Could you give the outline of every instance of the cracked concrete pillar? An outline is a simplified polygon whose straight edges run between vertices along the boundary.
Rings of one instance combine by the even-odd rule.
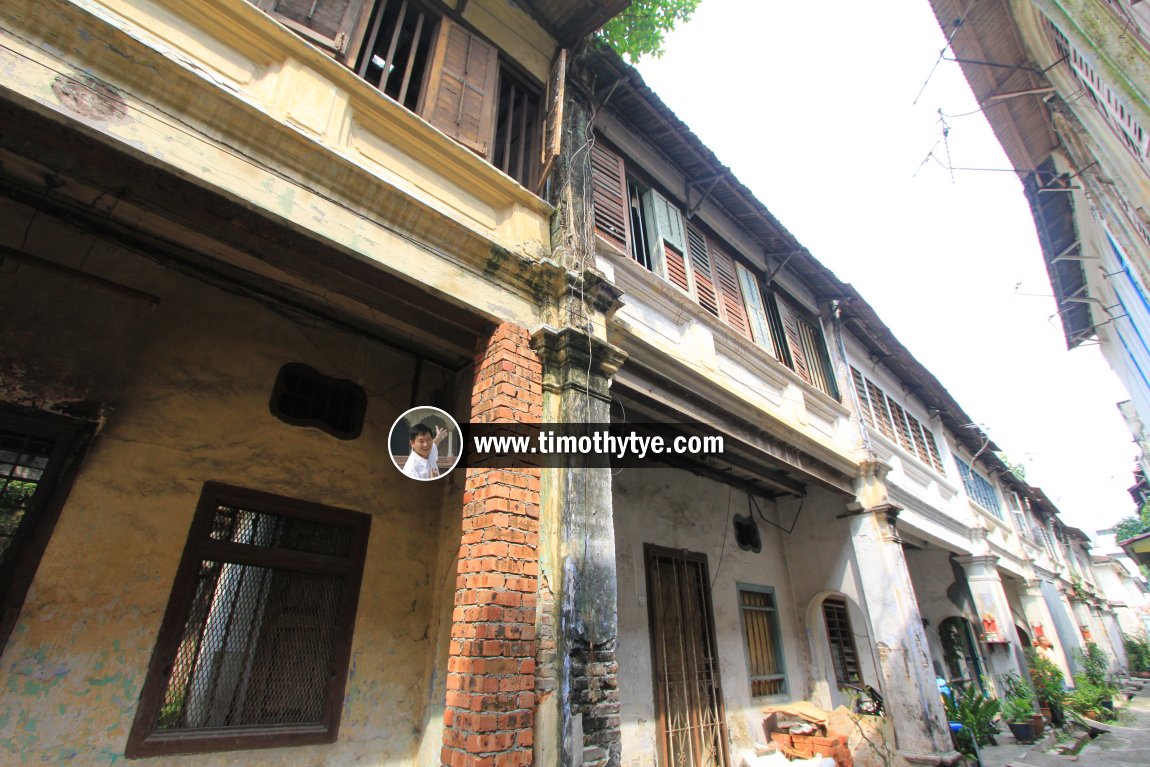
[[[1041,579],[1036,578],[1027,580],[1019,591],[1020,600],[1032,633],[1032,645],[1040,652],[1059,667],[1067,681],[1071,678],[1071,669],[1067,661],[1068,649],[1062,646],[1055,619],[1043,593]]]
[[[895,525],[899,509],[886,501],[866,506],[866,501],[885,497],[885,492],[875,484],[882,484],[882,466],[867,464],[861,479],[858,496],[863,507],[850,518],[850,530],[873,640],[877,649],[886,710],[893,721],[898,752],[911,764],[954,764],[960,757],[953,750],[945,714],[932,669],[926,637],[901,543]]]
[[[573,467],[543,471],[543,537],[548,543],[542,561],[547,593],[541,605],[547,648],[541,652],[539,674],[553,680],[553,689],[544,692],[547,724],[537,748],[538,764],[617,766],[621,759],[620,705],[618,701],[616,651],[618,637],[616,564],[610,468]],[[533,346],[543,361],[544,419],[549,424],[607,424],[610,419],[609,382],[626,355],[604,341],[571,327],[558,330],[546,326],[533,334]]]
[[[1021,645],[1016,632],[1013,616],[997,566],[999,557],[989,554],[955,558],[963,568],[979,617],[974,629],[979,633],[980,643],[986,650],[987,665],[995,682],[999,676],[1011,672],[1021,675],[1025,672],[1018,662]]]

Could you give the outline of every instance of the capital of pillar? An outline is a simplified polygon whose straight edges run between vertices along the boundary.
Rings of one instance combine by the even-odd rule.
[[[855,480],[856,508],[867,511],[885,506],[890,506],[888,488],[886,484],[886,478],[891,468],[890,464],[871,458],[859,462],[859,473]]]
[[[607,403],[610,401],[610,381],[628,357],[625,352],[604,340],[577,328],[569,326],[560,328],[545,325],[532,332],[532,347],[542,362],[544,391],[553,394],[581,393]]]
[[[992,554],[975,555],[956,557],[955,561],[962,566],[968,581],[977,580],[989,580],[1001,583],[1001,577],[998,571],[999,558]]]

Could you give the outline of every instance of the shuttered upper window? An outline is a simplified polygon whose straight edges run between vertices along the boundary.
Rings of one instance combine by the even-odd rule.
[[[944,469],[935,438],[932,432],[873,382],[865,378],[859,370],[852,366],[851,371],[853,384],[859,403],[860,415],[865,422],[878,430],[906,451],[943,474]]]
[[[413,0],[251,0],[275,18],[355,70],[358,75],[459,142],[480,155],[525,186],[534,189],[540,172],[543,119],[540,89],[510,70],[493,45],[461,24],[429,10]]]
[[[128,757],[333,742],[337,733],[370,520],[368,515],[208,482],[197,507],[146,678],[126,751]]]
[[[728,248],[694,222],[688,222],[676,203],[627,174],[625,159],[598,140],[591,147],[592,184],[591,193],[595,234],[612,249],[627,256],[679,289],[704,310],[719,319],[738,334],[750,340],[797,373],[802,379],[838,400],[839,395],[823,335],[817,321],[812,321],[775,291],[764,290],[762,274],[735,257]]]

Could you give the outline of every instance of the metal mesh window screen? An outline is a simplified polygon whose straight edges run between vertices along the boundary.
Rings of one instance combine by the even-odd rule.
[[[31,506],[33,496],[38,487],[46,469],[55,444],[52,440],[16,431],[0,430],[0,573],[6,571],[15,553],[14,544],[20,534],[22,524]]]
[[[166,688],[157,728],[172,729],[257,725],[322,723],[324,685],[334,650],[334,636],[342,587],[340,577],[265,568],[206,560],[201,563],[194,599]]]
[[[369,520],[366,515],[209,483],[201,498],[151,664],[127,752],[131,756],[328,742],[336,737]]]

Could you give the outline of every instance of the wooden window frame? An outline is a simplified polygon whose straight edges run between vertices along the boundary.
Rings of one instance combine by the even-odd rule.
[[[214,482],[206,482],[202,490],[160,628],[124,754],[130,758],[331,743],[337,738],[350,659],[351,644],[371,522],[367,514]],[[194,599],[200,565],[204,559],[343,577],[344,584],[332,644],[332,656],[319,723],[233,726],[162,730],[157,728],[168,680]],[[350,530],[350,552],[345,558],[215,540],[210,536],[217,510],[221,505],[280,516],[342,525]]]
[[[59,415],[0,405],[0,426],[55,441],[49,461],[11,545],[12,557],[0,573],[0,651],[4,648],[21,612],[26,596],[79,470],[85,452],[94,432],[92,425]]]
[[[993,483],[979,473],[973,463],[968,463],[956,455],[954,457],[967,495],[970,500],[1000,521],[1005,522],[1001,503],[995,490]]]
[[[844,596],[828,596],[823,601],[821,606],[825,630],[832,659],[832,666],[836,679],[836,685],[841,689],[853,686],[858,687],[864,684],[861,665],[861,658],[855,641],[850,613],[850,603]],[[844,638],[848,642],[854,655],[855,672],[857,680],[839,678],[839,665],[835,663],[836,658],[840,659],[844,674],[850,675],[845,649],[840,643],[836,643],[836,638]],[[828,618],[828,606],[841,611],[843,621],[845,625],[845,634],[832,632],[830,622]]]
[[[742,583],[737,583],[736,587],[739,613],[747,664],[748,679],[752,700],[763,700],[789,694],[789,685],[786,673],[785,658],[776,590],[772,587]],[[752,673],[751,649],[747,641],[746,615],[747,611],[768,613],[767,621],[771,635],[775,663],[781,673],[767,677],[755,677]],[[741,596],[743,592],[749,592],[770,595],[773,604],[770,608],[744,605]],[[754,691],[754,684],[756,680],[769,681],[781,681],[779,692],[755,696]]]

